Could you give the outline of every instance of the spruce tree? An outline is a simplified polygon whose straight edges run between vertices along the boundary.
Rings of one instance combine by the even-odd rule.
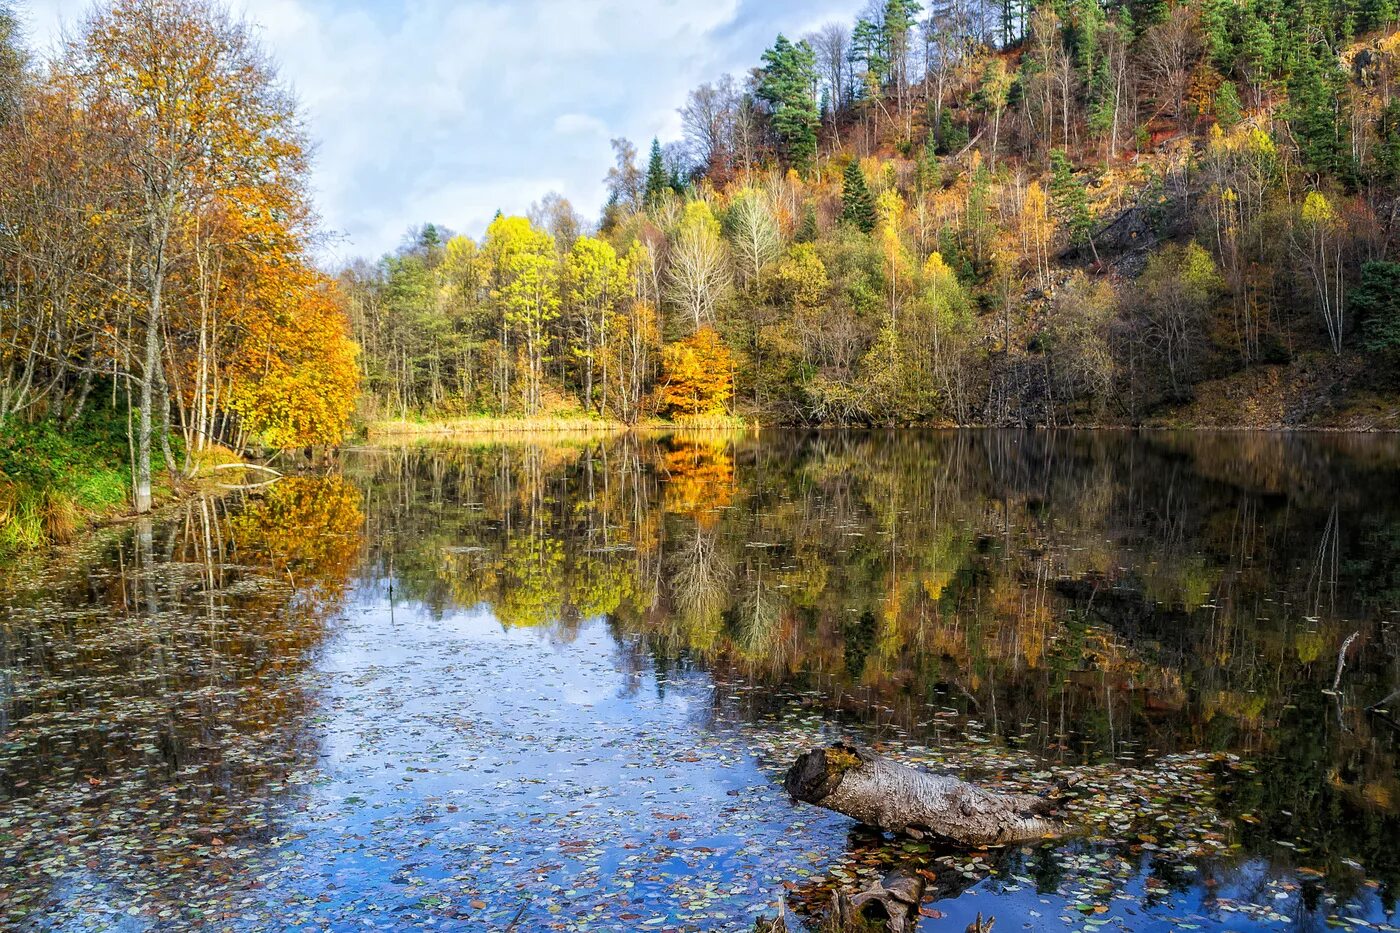
[[[1050,152],[1052,172],[1050,191],[1052,202],[1065,221],[1073,244],[1079,246],[1087,242],[1093,225],[1093,219],[1088,206],[1086,193],[1083,185],[1074,177],[1073,168],[1063,149],[1055,149]]]
[[[1385,185],[1400,185],[1400,97],[1394,97],[1383,109],[1376,123],[1377,143],[1375,157],[1378,179]]]
[[[1214,112],[1218,122],[1225,129],[1230,129],[1239,123],[1242,117],[1242,104],[1233,81],[1227,80],[1221,84],[1214,98],[1213,105]]]
[[[644,200],[647,207],[652,208],[659,204],[665,192],[671,188],[671,178],[665,167],[662,149],[658,140],[654,138],[652,144],[645,185]]]
[[[874,231],[877,219],[874,201],[858,159],[853,159],[846,168],[844,176],[842,219],[866,233]]]

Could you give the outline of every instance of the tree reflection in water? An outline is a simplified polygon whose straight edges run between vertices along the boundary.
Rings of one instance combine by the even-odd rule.
[[[1312,868],[1341,875],[1347,858],[1360,862],[1391,891],[1400,879],[1400,859],[1385,840],[1397,838],[1396,727],[1363,711],[1400,684],[1396,623],[1400,604],[1400,502],[1395,498],[1400,457],[1394,438],[966,432],[626,438],[545,450],[525,445],[408,449],[368,456],[355,467],[356,481],[371,491],[372,575],[389,572],[389,548],[404,595],[440,611],[486,603],[512,625],[542,625],[566,640],[583,620],[605,614],[617,638],[644,654],[637,664],[699,665],[726,682],[763,686],[738,694],[739,714],[761,723],[818,697],[826,714],[888,738],[937,744],[989,740],[1063,763],[1149,762],[1172,752],[1229,751],[1258,765],[1230,776],[1224,801],[1246,850],[1288,860],[1274,841],[1308,837]],[[1354,631],[1338,698],[1329,697],[1340,646]]]
[[[570,864],[579,843],[535,830],[584,810],[542,811],[518,827],[494,807],[495,768],[579,755],[577,728],[605,715],[586,704],[550,720],[524,672],[492,671],[482,649],[562,669],[566,656],[589,667],[550,675],[590,698],[613,645],[624,702],[607,718],[609,763],[638,752],[650,767],[681,766],[670,743],[631,747],[641,730],[677,727],[667,690],[703,705],[710,734],[736,737],[770,777],[796,742],[843,730],[988,779],[1037,781],[1077,768],[1099,796],[1078,802],[1096,820],[1088,846],[1019,851],[936,869],[948,894],[992,873],[1049,892],[1093,862],[1166,928],[1177,891],[1210,905],[1232,884],[1239,900],[1272,904],[1276,883],[1317,905],[1375,890],[1388,911],[1400,876],[1396,726],[1364,710],[1399,687],[1400,445],[1392,438],[988,432],[629,436],[572,443],[452,444],[348,453],[342,475],[290,478],[246,499],[195,500],[161,522],[105,533],[50,565],[7,573],[0,616],[0,901],[10,923],[41,907],[44,927],[108,928],[111,911],[139,896],[143,922],[209,923],[322,895],[350,915],[386,898],[383,879],[335,845],[377,832],[391,863],[411,849],[429,866],[457,865],[452,885],[397,907],[405,919],[477,917],[469,883],[509,918],[513,849],[483,851],[479,835],[501,829],[541,864]],[[856,834],[844,851],[761,787],[725,789],[727,780],[763,784],[752,763],[739,770],[725,740],[696,752],[712,794],[743,793],[752,843],[720,835],[692,851],[723,860],[724,876],[793,867],[780,843],[817,846],[837,864],[793,896],[820,896],[844,865],[934,854],[893,849]],[[1198,806],[1208,807],[1182,858],[1156,858]],[[264,892],[267,861],[288,855],[310,873]],[[464,763],[433,778],[428,773],[415,741]],[[606,812],[647,816],[653,805],[622,788]],[[354,891],[319,888],[318,864],[366,882]],[[438,857],[418,848],[419,805],[433,813]],[[377,638],[404,639],[382,647],[414,671],[367,659]],[[466,785],[481,812],[445,808],[448,793]],[[419,677],[485,678],[507,694],[480,700],[477,684]],[[328,638],[340,615],[369,620],[349,637]],[[536,630],[556,646],[547,662],[532,652]],[[315,780],[342,780],[339,796],[312,791]],[[697,804],[697,825],[725,808]],[[618,834],[648,831],[615,816]],[[706,742],[687,730],[666,742]],[[1337,653],[1355,632],[1339,677]]]
[[[155,899],[158,918],[184,917],[187,903],[201,903],[200,919],[216,921],[220,904],[228,905],[257,878],[254,849],[278,834],[279,809],[318,750],[306,727],[313,710],[303,675],[343,600],[362,546],[361,493],[338,476],[289,478],[251,498],[194,499],[160,521],[107,532],[43,568],[15,568],[4,586],[0,641],[0,905],[11,923],[43,903],[60,903],[79,888],[108,888],[106,900],[118,914],[137,892]],[[77,913],[67,921],[106,929],[114,920]]]

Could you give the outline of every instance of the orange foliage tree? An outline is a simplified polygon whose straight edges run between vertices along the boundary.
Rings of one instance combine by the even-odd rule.
[[[686,339],[666,345],[662,353],[663,379],[657,390],[657,407],[661,412],[671,415],[715,415],[723,413],[733,394],[734,358],[713,328],[705,326]]]

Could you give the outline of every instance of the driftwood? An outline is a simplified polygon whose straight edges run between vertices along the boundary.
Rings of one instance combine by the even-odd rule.
[[[866,889],[854,895],[848,895],[838,890],[833,893],[831,912],[824,927],[836,931],[866,929],[866,921],[884,921],[884,926],[888,933],[906,933],[917,928],[919,908],[924,894],[925,882],[919,875],[902,869],[896,869]]]
[[[788,771],[784,786],[793,799],[828,808],[883,831],[906,834],[919,838],[928,835],[959,846],[978,847],[1020,843],[1064,834],[1065,825],[1051,817],[1052,802],[1040,796],[990,791],[951,776],[934,774],[885,759],[866,749],[838,743],[826,748],[815,749],[800,756]]]

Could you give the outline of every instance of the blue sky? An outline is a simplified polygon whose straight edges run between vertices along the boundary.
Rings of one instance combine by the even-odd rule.
[[[665,141],[681,135],[677,110],[689,88],[727,72],[741,73],[754,64],[779,31],[797,37],[832,19],[852,21],[864,0],[481,0],[235,0],[232,7],[260,26],[261,35],[301,100],[318,146],[314,185],[327,228],[342,237],[328,249],[330,260],[381,253],[396,246],[409,226],[429,220],[477,236],[497,210],[520,214],[547,191],[560,191],[587,217],[594,217],[604,198],[602,179],[612,159],[609,138],[627,135],[644,152],[653,134]],[[43,48],[89,7],[86,0],[19,0],[32,43]]]

